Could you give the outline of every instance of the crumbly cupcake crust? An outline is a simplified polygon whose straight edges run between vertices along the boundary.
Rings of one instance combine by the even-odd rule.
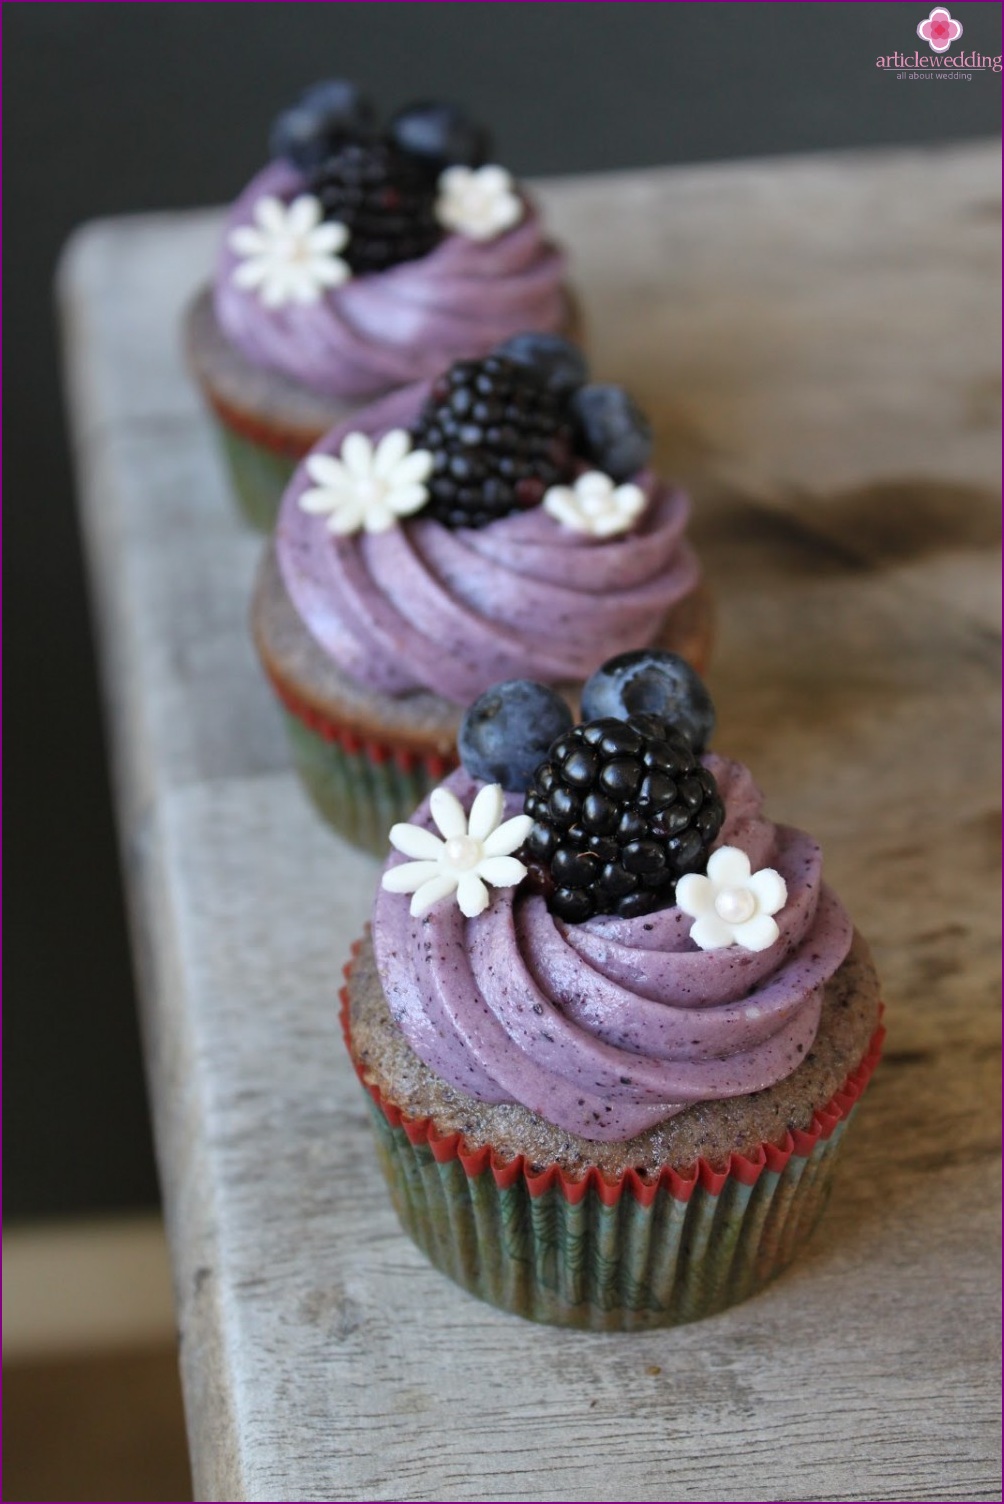
[[[245,430],[289,454],[303,454],[329,430],[361,405],[316,393],[282,373],[250,362],[227,338],[220,327],[214,310],[212,289],[207,284],[188,307],[184,323],[185,353],[191,370],[210,403],[231,426]]]

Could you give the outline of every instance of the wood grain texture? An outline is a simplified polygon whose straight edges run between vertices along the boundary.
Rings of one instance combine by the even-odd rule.
[[[82,506],[100,624],[160,1159],[171,1236],[196,1497],[206,1499],[976,1500],[1000,1498],[997,1155],[999,1132],[996,636],[998,150],[980,145],[631,173],[541,186],[553,222],[574,248],[597,373],[633,384],[655,413],[664,468],[687,477],[696,495],[695,533],[718,601],[720,636],[710,680],[722,714],[718,746],[754,765],[774,816],[808,827],[824,841],[828,872],[875,948],[888,1003],[889,1051],[846,1147],[832,1204],[808,1253],[764,1295],[698,1326],[639,1336],[596,1336],[537,1328],[477,1303],[433,1271],[400,1232],[376,1174],[361,1098],[338,1040],[335,999],[342,960],[366,913],[377,864],[342,847],[313,817],[291,776],[276,714],[247,647],[246,606],[258,544],[234,522],[210,438],[178,357],[177,312],[208,266],[219,218],[206,214],[158,216],[87,226],[72,245],[61,278]]]

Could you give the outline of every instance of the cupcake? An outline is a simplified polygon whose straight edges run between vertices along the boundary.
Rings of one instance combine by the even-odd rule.
[[[332,426],[360,407],[400,387],[431,378],[452,360],[482,355],[509,335],[525,329],[574,333],[575,319],[565,281],[565,257],[549,240],[530,197],[492,157],[489,134],[454,105],[426,103],[405,107],[381,130],[372,106],[351,83],[334,79],[309,90],[272,127],[270,164],[253,178],[229,212],[213,283],[197,296],[186,317],[186,341],[190,365],[218,425],[239,498],[250,521],[265,530],[272,526],[279,497],[297,462]]]
[[[565,728],[526,779],[541,720],[562,714],[550,690],[523,684],[499,727],[473,706],[463,737],[465,765],[434,790],[409,822],[395,827],[369,934],[355,950],[342,1000],[346,1042],[371,1106],[381,1164],[401,1223],[434,1265],[475,1295],[530,1319],[599,1330],[642,1329],[694,1320],[748,1298],[785,1267],[816,1224],[831,1182],[838,1145],[878,1058],[882,1035],[878,983],[867,948],[835,894],[821,880],[821,850],[808,834],[771,822],[747,768],[699,749],[708,705],[687,706],[687,680],[657,659],[647,675],[648,703],[666,686],[661,712],[631,713],[618,666],[586,685],[583,711],[621,709]]]
[[[457,362],[436,381],[397,392],[336,427],[301,465],[283,499],[275,537],[260,570],[252,612],[253,633],[264,668],[286,713],[298,768],[323,815],[348,839],[382,852],[390,824],[402,819],[455,762],[461,710],[494,682],[528,676],[554,684],[573,704],[583,681],[607,656],[657,645],[701,664],[709,642],[709,609],[696,557],[685,539],[689,500],[647,469],[652,440],[648,425],[621,387],[589,384],[581,353],[557,336],[520,335],[480,361]]]

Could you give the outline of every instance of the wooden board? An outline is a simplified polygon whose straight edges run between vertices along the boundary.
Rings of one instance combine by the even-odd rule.
[[[836,1191],[819,1233],[803,1259],[761,1297],[698,1326],[639,1336],[594,1336],[537,1328],[478,1304],[431,1269],[401,1233],[375,1177],[363,1103],[338,1039],[335,1001],[343,958],[366,913],[377,864],[345,848],[317,823],[291,776],[277,715],[247,644],[247,596],[259,544],[236,523],[208,430],[180,365],[178,310],[209,267],[220,218],[206,211],[88,225],[73,241],[60,274],[81,500],[101,637],[158,1145],[172,1248],[196,1498],[401,1500],[999,1499],[998,996],[997,626],[999,150],[983,144],[629,173],[540,185],[548,212],[573,251],[597,373],[630,381],[655,413],[664,467],[687,478],[697,497],[695,532],[719,605],[719,642],[710,681],[722,714],[718,745],[754,765],[775,816],[808,827],[824,841],[828,873],[875,946],[888,1004],[888,1054],[845,1150]]]

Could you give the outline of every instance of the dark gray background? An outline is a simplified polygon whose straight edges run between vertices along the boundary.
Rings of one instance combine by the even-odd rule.
[[[306,83],[339,72],[359,79],[389,109],[417,96],[458,97],[495,126],[499,158],[520,173],[556,173],[886,143],[965,138],[1000,131],[1000,80],[989,74],[964,83],[905,86],[874,69],[875,55],[914,49],[916,25],[931,5],[919,4],[151,4],[9,4],[4,7],[7,224],[5,357],[8,648],[7,857],[14,880],[7,911],[6,1211],[21,1216],[151,1204],[156,1199],[93,665],[60,400],[50,286],[58,251],[74,224],[95,216],[226,201],[260,164],[269,118]],[[995,3],[951,6],[965,27],[964,47],[999,53],[1001,7]]]

